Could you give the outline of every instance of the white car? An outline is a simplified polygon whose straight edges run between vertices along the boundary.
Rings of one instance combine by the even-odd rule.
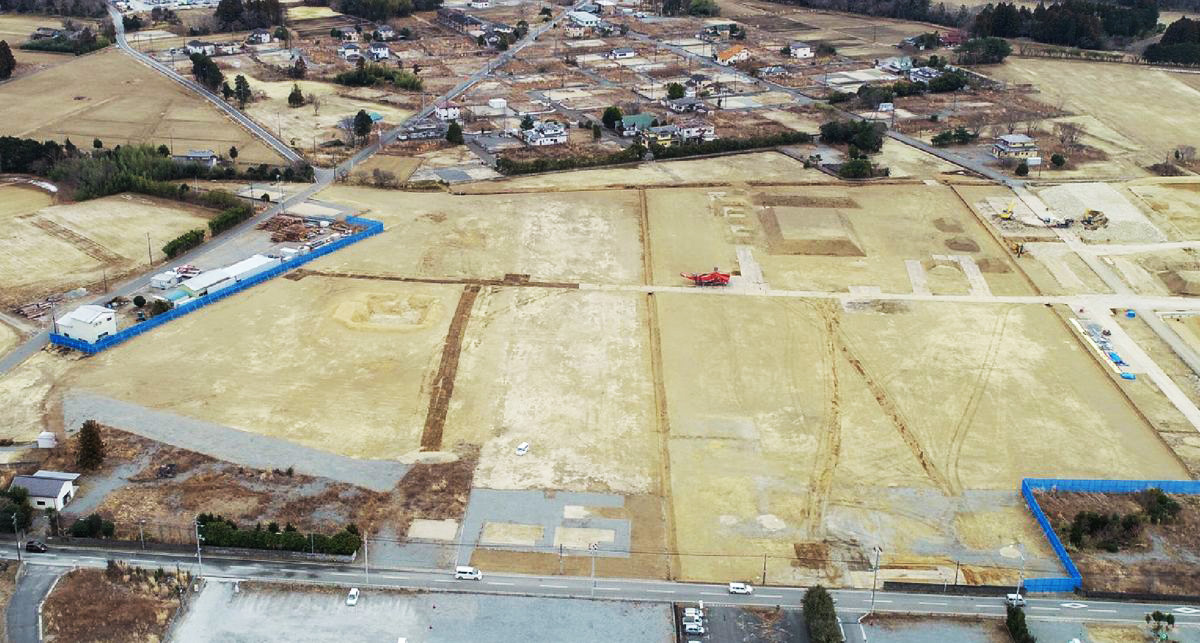
[[[1023,607],[1027,604],[1024,598],[1021,594],[1007,594],[1005,601],[1007,605],[1014,607]]]
[[[352,588],[349,592],[346,599],[346,606],[355,606],[359,600],[360,590],[357,588]]]
[[[749,595],[753,593],[753,589],[749,584],[738,582],[731,582],[728,586],[728,592],[731,594]]]
[[[530,446],[529,442],[521,442],[516,448],[516,455],[522,456],[528,453]]]

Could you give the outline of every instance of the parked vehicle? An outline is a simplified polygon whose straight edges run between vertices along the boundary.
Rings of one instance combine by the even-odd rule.
[[[456,579],[475,580],[482,580],[482,573],[478,568],[467,566],[457,566],[454,575]]]
[[[704,618],[704,612],[702,608],[694,608],[689,607],[682,610],[685,617],[695,617]]]
[[[684,632],[688,634],[704,634],[706,631],[702,625],[698,624],[684,624]]]
[[[753,588],[748,584],[740,582],[731,582],[728,586],[728,592],[731,594],[749,595],[753,593]]]
[[[516,455],[522,456],[528,453],[530,446],[528,442],[521,442],[516,448]]]
[[[42,542],[35,540],[28,540],[25,545],[25,551],[33,553],[44,553],[48,551],[48,547]]]
[[[1006,594],[1005,602],[1008,606],[1017,607],[1025,607],[1026,602],[1023,596],[1019,594]]]
[[[357,588],[351,588],[347,596],[346,601],[346,606],[355,606],[359,600],[360,590]]]

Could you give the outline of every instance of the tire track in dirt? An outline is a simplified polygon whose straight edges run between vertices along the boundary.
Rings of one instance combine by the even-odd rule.
[[[989,343],[979,369],[970,395],[952,435],[945,465],[948,477],[953,483],[957,493],[962,493],[964,487],[961,479],[959,466],[962,449],[995,366],[1006,327],[1013,308],[1009,308],[996,321],[989,339]]]
[[[805,523],[810,540],[824,536],[823,517],[831,495],[834,475],[840,456],[841,443],[840,392],[838,369],[839,352],[838,339],[838,313],[836,305],[821,305],[816,308],[824,323],[826,338],[822,359],[829,374],[825,388],[828,403],[814,461],[814,476],[811,484],[810,501],[805,509]]]
[[[654,393],[656,427],[659,437],[660,481],[658,487],[664,518],[667,552],[678,552],[677,539],[675,528],[670,457],[670,426],[662,361],[661,334],[658,317],[656,294],[647,292],[646,300],[647,322],[649,333],[649,344],[651,375]],[[679,577],[679,561],[677,556],[668,555],[668,581]]]
[[[430,400],[425,423],[421,437],[421,451],[436,451],[441,449],[443,432],[449,404],[453,391],[463,339],[471,311],[481,287],[475,284],[471,284],[464,287],[449,327],[443,349],[441,361],[430,392]]]
[[[646,191],[645,189],[639,189],[639,207],[640,239],[643,261],[642,269],[643,273],[643,283],[647,285],[651,285],[653,276],[652,251],[650,242],[648,213]]]
[[[838,330],[840,350],[847,360],[861,376],[880,407],[891,422],[926,474],[938,489],[948,495],[953,495],[952,486],[944,474],[935,464],[912,430],[903,414],[882,385],[871,375],[850,348],[845,334]]]
[[[129,260],[112,252],[98,243],[78,233],[55,222],[41,217],[35,216],[30,219],[30,223],[49,234],[66,242],[93,259],[108,264],[119,264]]]

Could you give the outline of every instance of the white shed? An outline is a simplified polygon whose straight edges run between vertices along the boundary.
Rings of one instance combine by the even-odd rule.
[[[116,332],[115,312],[102,306],[94,305],[83,305],[57,320],[58,332],[67,337],[93,343],[100,339]]]
[[[241,281],[264,272],[280,264],[280,259],[258,254],[248,258],[222,269],[222,271],[227,277],[235,282]]]
[[[180,275],[171,269],[157,274],[151,277],[150,281],[150,285],[157,289],[165,290],[180,282]]]
[[[37,437],[37,447],[41,449],[55,448],[57,445],[57,439],[55,433],[48,431],[42,431]]]
[[[181,289],[193,298],[216,292],[234,283],[225,271],[220,269],[204,272],[180,284]]]
[[[30,503],[36,508],[62,510],[75,494],[77,489],[74,482],[78,475],[58,472],[40,471],[31,476],[15,476],[9,488],[22,487],[28,491]]]

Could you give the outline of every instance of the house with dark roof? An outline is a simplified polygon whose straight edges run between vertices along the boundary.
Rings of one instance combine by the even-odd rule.
[[[23,475],[15,476],[10,484],[10,490],[16,487],[25,488],[28,492],[31,505],[36,508],[61,511],[77,492],[75,481],[80,474],[40,470],[32,475]]]

